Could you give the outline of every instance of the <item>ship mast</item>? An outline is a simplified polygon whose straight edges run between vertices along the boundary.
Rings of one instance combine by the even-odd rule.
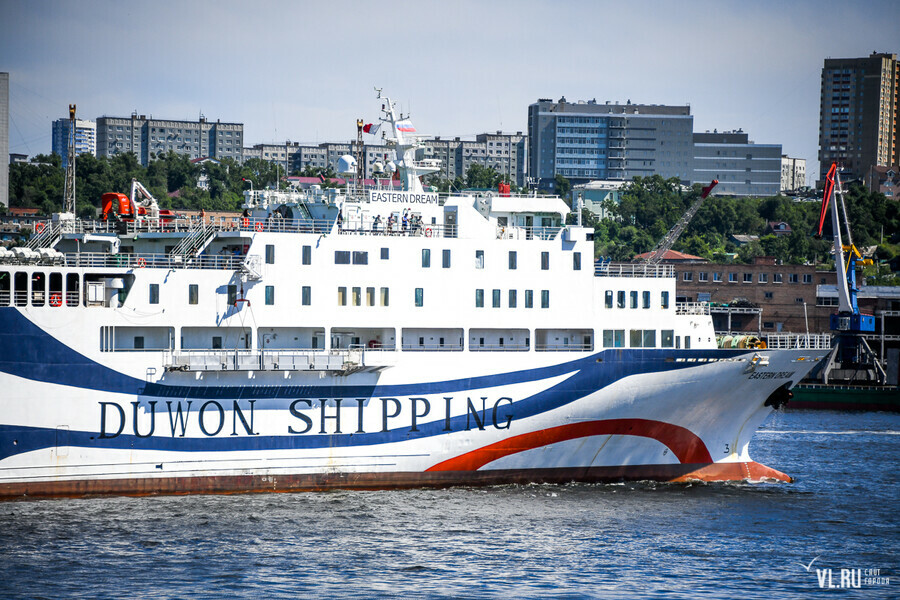
[[[69,104],[69,123],[67,147],[67,164],[65,177],[64,200],[64,212],[75,214],[75,130],[76,124],[75,120],[76,104]]]

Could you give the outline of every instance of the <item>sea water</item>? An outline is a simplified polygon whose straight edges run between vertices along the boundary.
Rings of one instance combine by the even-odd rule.
[[[454,489],[26,501],[0,504],[0,598],[636,598],[790,598],[832,594],[836,597],[900,598],[900,476],[900,414],[804,411],[774,413],[756,434],[750,450],[756,460],[796,477],[793,484],[660,484],[656,483],[525,485]]]

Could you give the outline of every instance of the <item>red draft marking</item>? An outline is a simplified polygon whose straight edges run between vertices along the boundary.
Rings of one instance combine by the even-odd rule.
[[[668,447],[683,464],[697,464],[713,462],[708,450],[700,437],[684,427],[658,421],[642,419],[609,419],[563,425],[512,437],[445,461],[431,467],[426,471],[474,471],[499,458],[551,444],[578,438],[601,435],[631,435],[654,439]]]

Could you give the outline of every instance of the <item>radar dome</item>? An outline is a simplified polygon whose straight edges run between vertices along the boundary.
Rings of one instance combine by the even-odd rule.
[[[384,170],[384,164],[379,161],[377,161],[373,163],[373,173],[382,173]]]
[[[388,161],[385,165],[384,169],[386,173],[392,173],[396,171],[396,166],[394,162],[392,161]]]
[[[337,171],[341,174],[355,174],[357,169],[357,163],[355,158],[350,155],[342,155],[337,162]]]

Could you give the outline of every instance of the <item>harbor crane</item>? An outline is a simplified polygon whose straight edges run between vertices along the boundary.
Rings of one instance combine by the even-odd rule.
[[[853,243],[838,167],[833,162],[826,176],[824,191],[816,237],[822,237],[826,212],[831,209],[835,263],[837,274],[838,312],[830,316],[830,329],[836,333],[837,343],[823,367],[823,379],[827,384],[828,375],[838,362],[843,369],[872,371],[874,378],[882,384],[886,379],[885,371],[865,339],[864,335],[875,331],[875,316],[862,313],[859,309],[857,299],[858,290],[856,276],[856,265],[871,265],[872,261],[863,257]],[[842,226],[846,236],[847,244],[842,243]]]
[[[718,180],[714,179],[709,185],[703,188],[701,194],[692,204],[675,225],[657,245],[650,253],[645,260],[645,265],[655,265],[659,264],[668,251],[669,251],[691,221],[704,201],[718,183]]]

